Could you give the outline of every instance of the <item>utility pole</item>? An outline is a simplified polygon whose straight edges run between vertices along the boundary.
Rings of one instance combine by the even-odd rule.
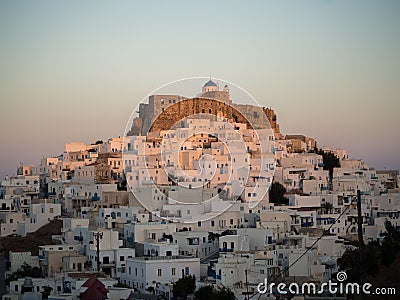
[[[100,248],[99,250],[100,242],[100,238],[101,240],[103,236],[103,232],[95,232],[94,235],[94,237],[96,241],[96,252],[97,272],[100,272]]]
[[[360,279],[360,283],[362,286],[364,279],[364,272],[362,256],[362,252],[364,248],[363,233],[362,229],[363,230],[362,226],[363,222],[361,207],[361,194],[360,190],[357,190],[357,200],[358,226],[358,234],[359,254],[359,267]],[[365,296],[362,292],[361,298],[365,300]]]
[[[246,295],[245,300],[246,300],[250,299],[247,297],[249,297],[248,282],[247,277],[248,271],[246,268],[245,272],[246,280]]]
[[[360,190],[357,190],[357,204],[358,222],[358,241],[360,249],[364,244],[363,239],[362,225],[363,223],[361,205],[361,194]]]
[[[357,203],[358,221],[358,239],[359,245],[361,248],[364,244],[363,240],[362,223],[363,223],[361,207],[361,194],[360,190],[357,190]]]

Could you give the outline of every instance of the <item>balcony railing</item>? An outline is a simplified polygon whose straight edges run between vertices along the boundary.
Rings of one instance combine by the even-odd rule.
[[[313,222],[303,222],[301,225],[301,227],[310,227],[314,225]]]
[[[219,251],[222,252],[233,252],[233,249],[229,248],[219,248]]]

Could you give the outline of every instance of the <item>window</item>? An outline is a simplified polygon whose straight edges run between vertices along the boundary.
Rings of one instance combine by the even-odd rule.
[[[185,275],[189,275],[189,267],[185,267]]]
[[[50,208],[49,211],[50,213],[54,213],[54,208]]]
[[[171,273],[173,276],[176,275],[176,269],[174,268],[172,268]]]
[[[120,260],[121,262],[124,261],[125,256],[124,258],[124,256],[120,256]]]
[[[213,219],[211,222],[211,226],[214,227],[215,225],[215,221]]]
[[[160,278],[162,275],[162,269],[158,269],[157,272],[157,274]]]

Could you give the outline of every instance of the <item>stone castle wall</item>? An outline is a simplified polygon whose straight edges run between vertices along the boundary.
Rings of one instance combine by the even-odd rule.
[[[138,135],[138,133],[145,135],[149,132],[153,132],[163,130],[167,130],[174,126],[179,121],[191,115],[204,114],[219,116],[239,122],[248,124],[250,129],[252,123],[256,129],[261,128],[272,128],[277,139],[282,137],[280,131],[276,115],[273,109],[260,107],[252,105],[234,104],[229,101],[226,97],[229,93],[219,91],[203,93],[200,97],[186,99],[175,95],[159,95],[151,96],[148,104],[139,105],[139,117],[133,120],[132,128],[128,135]],[[163,111],[160,105],[160,99],[167,101],[174,99],[176,103],[167,103]],[[214,97],[222,97],[222,99],[210,99]]]

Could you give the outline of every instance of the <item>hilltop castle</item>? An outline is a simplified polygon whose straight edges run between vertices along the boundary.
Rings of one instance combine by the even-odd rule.
[[[197,96],[193,98],[188,98],[177,95],[153,95],[149,97],[149,103],[140,103],[139,110],[139,116],[134,119],[128,135],[145,135],[150,131],[157,131],[170,128],[177,122],[190,115],[205,114],[220,116],[260,128],[271,127],[277,140],[282,137],[276,115],[273,109],[246,104],[237,104],[232,102],[228,85],[224,86],[223,90],[220,90],[217,84],[210,79],[202,88],[202,92]],[[267,117],[269,124],[263,116],[262,113]]]

